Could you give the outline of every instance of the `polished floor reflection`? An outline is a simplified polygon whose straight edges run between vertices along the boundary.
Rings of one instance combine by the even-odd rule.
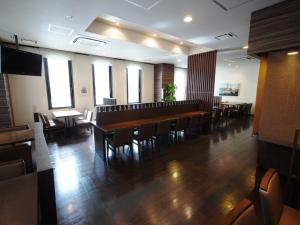
[[[117,155],[111,155],[107,165],[94,153],[93,135],[79,138],[70,138],[62,143],[49,143],[52,162],[55,168],[55,178],[58,218],[59,224],[66,224],[133,225],[169,225],[194,224],[217,225],[238,201],[250,195],[255,185],[255,177],[257,150],[256,140],[251,135],[252,127],[250,119],[235,120],[227,128],[219,128],[210,134],[190,138],[180,143],[162,144],[154,150],[144,148],[139,155],[136,147],[133,153],[127,150],[120,150]]]

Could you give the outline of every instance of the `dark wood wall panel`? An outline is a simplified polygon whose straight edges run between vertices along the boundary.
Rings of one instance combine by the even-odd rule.
[[[300,0],[290,0],[288,1],[284,1],[275,5],[256,11],[252,13],[251,20],[249,38],[249,43],[248,54],[260,54],[277,50],[300,48]]]
[[[9,96],[9,87],[6,75],[0,74],[0,128],[3,128],[10,127],[13,125],[13,121],[11,107]]]
[[[210,51],[212,52],[207,52],[199,54],[188,56],[188,67],[187,90],[187,100],[193,100],[197,99],[201,100],[205,102],[203,110],[209,110],[212,108],[214,99],[214,91],[215,77],[216,59],[217,51]]]
[[[158,64],[154,65],[154,101],[156,102],[161,101],[161,90],[165,85],[170,83],[174,83],[174,72],[175,66],[172,64],[167,64],[163,63],[165,64]]]

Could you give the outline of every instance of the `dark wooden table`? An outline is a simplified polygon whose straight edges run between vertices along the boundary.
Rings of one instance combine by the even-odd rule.
[[[0,224],[3,225],[9,224],[32,225],[38,225],[38,200],[37,179],[37,175],[34,173],[27,175],[18,177],[0,182],[0,213],[1,211],[0,220]]]
[[[96,121],[90,123],[94,126],[94,130],[95,152],[102,158],[106,160],[107,155],[106,154],[105,144],[105,140],[108,134],[110,134],[117,130],[121,129],[125,129],[132,128],[132,129],[137,128],[142,125],[157,123],[164,121],[170,120],[174,123],[178,118],[185,117],[190,117],[200,115],[198,116],[203,116],[208,113],[207,112],[195,111],[193,112],[189,112],[171,115],[161,116],[143,119],[137,120],[126,121],[118,123],[107,124],[103,125],[97,125]]]
[[[34,130],[32,129],[26,129],[24,130],[12,131],[0,133],[0,145],[7,145],[19,143],[30,141],[33,141],[34,139]]]

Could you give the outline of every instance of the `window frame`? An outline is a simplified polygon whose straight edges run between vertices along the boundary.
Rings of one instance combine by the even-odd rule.
[[[92,64],[92,70],[93,86],[93,94],[94,106],[100,106],[104,104],[97,104],[96,99],[96,92],[95,75],[95,71],[94,64]],[[111,65],[107,66],[109,67],[109,86],[110,98],[113,98],[113,88],[112,71],[112,67]]]
[[[129,102],[129,98],[128,87],[128,77],[129,75],[128,70],[128,66],[126,69],[127,77],[126,75],[127,90],[127,104],[132,104],[141,103],[141,91],[142,93],[141,86],[141,81],[142,73],[142,69],[139,68],[138,71],[139,69],[139,80],[138,84],[139,82],[139,88],[138,86],[139,90],[139,101],[137,102]]]
[[[53,109],[66,109],[75,108],[74,93],[74,88],[73,75],[72,62],[73,61],[69,60],[68,61],[69,81],[70,89],[69,88],[71,100],[71,106],[59,107],[54,107],[52,106],[51,91],[49,76],[48,60],[45,56],[44,60],[44,64],[45,76],[47,93],[48,107],[48,109],[52,110]]]

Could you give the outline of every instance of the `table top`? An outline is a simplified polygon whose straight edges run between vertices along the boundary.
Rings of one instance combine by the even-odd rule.
[[[0,219],[0,224],[11,224],[34,225],[38,225],[38,212],[37,179],[37,175],[33,173],[24,176],[20,176],[12,179],[5,180],[0,182],[0,210],[1,214]]]
[[[71,117],[74,116],[81,116],[82,114],[82,113],[76,110],[56,110],[58,111],[54,111],[52,112],[55,118]]]
[[[98,126],[95,121],[91,122],[94,126],[102,130],[103,132],[108,133],[114,132],[116,130],[121,129],[134,128],[138,127],[142,125],[153,123],[158,123],[164,121],[169,121],[167,120],[175,121],[179,118],[184,117],[190,117],[200,115],[204,115],[208,112],[190,112],[186,113],[183,113],[171,115],[156,117],[144,119],[127,121],[122,122],[118,123],[109,124]]]
[[[0,133],[0,145],[4,145],[13,144],[30,141],[34,140],[34,130],[32,129],[26,129],[24,130],[12,131]]]

